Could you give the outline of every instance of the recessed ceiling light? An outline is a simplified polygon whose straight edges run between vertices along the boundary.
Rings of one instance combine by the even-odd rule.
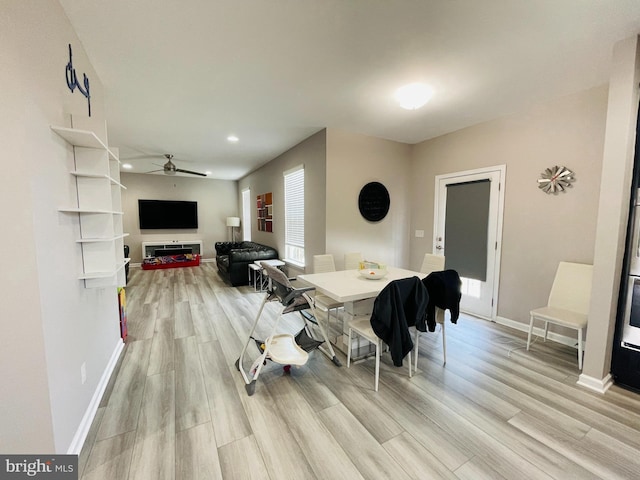
[[[420,83],[411,83],[413,84],[406,85],[400,88],[395,92],[394,97],[398,102],[402,108],[409,110],[414,110],[419,108],[426,104],[430,100],[434,93],[433,89],[427,85]]]
[[[123,164],[122,163],[122,167],[125,169],[132,169],[132,165],[127,163]]]
[[[230,142],[235,143],[239,141],[239,139],[238,137],[234,135],[231,135],[227,137],[227,140]]]
[[[210,175],[213,173],[210,171],[205,171],[205,175]]]

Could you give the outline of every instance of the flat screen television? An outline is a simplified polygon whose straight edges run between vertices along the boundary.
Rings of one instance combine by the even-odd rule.
[[[198,228],[198,223],[197,202],[193,201],[151,200],[138,199],[140,229],[193,229]]]

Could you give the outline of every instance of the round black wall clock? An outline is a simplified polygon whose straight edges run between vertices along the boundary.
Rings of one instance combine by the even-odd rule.
[[[359,211],[366,220],[373,222],[381,221],[388,214],[390,203],[390,198],[389,193],[385,186],[378,182],[370,182],[361,189],[358,200]]]

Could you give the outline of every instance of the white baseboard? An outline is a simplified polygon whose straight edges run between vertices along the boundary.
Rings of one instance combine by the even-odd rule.
[[[582,374],[579,377],[577,384],[597,392],[603,394],[610,388],[613,383],[613,380],[611,374],[609,374],[602,379],[600,379]]]
[[[92,423],[95,417],[100,402],[123,349],[125,345],[120,338],[103,373],[92,398],[68,449],[66,454],[74,454],[79,455],[87,436]]]
[[[551,340],[577,349],[577,332],[575,337],[570,337],[552,332],[548,332],[547,338]],[[504,317],[496,316],[496,323],[510,327],[520,331],[528,332],[529,324],[516,321]],[[543,338],[544,335],[544,328],[535,326],[534,324],[533,334]]]
[[[608,374],[605,378],[601,379],[588,376],[584,374],[580,374],[577,384],[602,394],[606,392],[613,383],[612,375]],[[549,332],[547,338],[552,340],[577,349],[577,337],[571,337],[551,332]],[[502,317],[497,317],[495,322],[521,331],[528,332],[529,325]],[[533,333],[541,337],[544,337],[544,328],[534,326]]]

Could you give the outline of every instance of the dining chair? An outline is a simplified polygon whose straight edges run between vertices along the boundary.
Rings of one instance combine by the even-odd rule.
[[[351,362],[352,340],[354,333],[372,343],[375,347],[375,365],[374,390],[378,392],[379,382],[380,356],[385,344],[388,346],[395,366],[402,366],[403,359],[408,355],[408,363],[409,377],[412,377],[412,369],[411,354],[413,346],[408,328],[425,317],[428,297],[425,287],[417,276],[389,282],[375,299],[373,310],[370,316],[357,317],[348,324],[347,369]]]
[[[578,368],[582,371],[583,357],[583,330],[587,326],[589,306],[591,297],[593,266],[588,264],[584,264],[565,262],[560,262],[557,269],[551,289],[547,305],[530,311],[530,322],[527,341],[527,351],[530,349],[534,320],[541,320],[545,322],[544,333],[544,341],[546,341],[548,332],[548,324],[550,323],[577,330],[578,336]]]
[[[339,309],[343,307],[343,303],[337,301],[326,295],[317,292],[314,296],[315,307],[327,313],[327,318],[328,322],[327,329],[331,330],[331,313],[333,310],[337,322],[339,319]],[[336,271],[334,259],[332,254],[313,255],[313,273],[324,273]]]
[[[313,273],[324,273],[337,271],[336,270],[333,254],[322,254],[318,255],[313,255]]]
[[[344,270],[354,270],[359,269],[360,262],[363,260],[362,254],[359,252],[344,253]]]
[[[428,274],[434,271],[440,271],[444,270],[445,266],[445,256],[426,253],[424,257],[422,265],[420,271],[421,273]]]
[[[420,272],[427,275],[435,271],[442,271],[445,267],[445,256],[426,253],[424,257]],[[441,326],[443,353],[443,365],[446,364],[446,348],[445,325],[445,310],[436,307],[436,322]],[[414,370],[417,370],[420,331],[416,327],[415,334],[415,346],[414,359],[415,363]]]

